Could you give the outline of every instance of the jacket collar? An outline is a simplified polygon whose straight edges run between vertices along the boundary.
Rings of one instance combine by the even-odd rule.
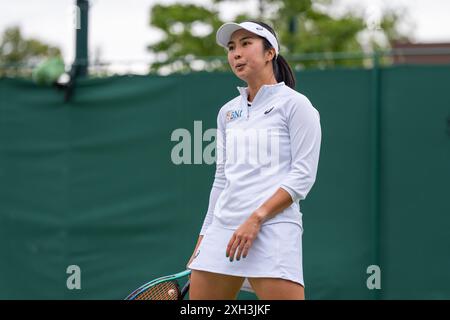
[[[281,87],[285,85],[284,81],[278,83],[269,85],[262,85],[258,91],[252,102],[252,105],[254,105],[256,100],[259,100],[275,92]],[[248,94],[247,90],[248,88],[249,87],[245,87],[237,86],[237,89],[242,97],[245,104],[247,104]]]

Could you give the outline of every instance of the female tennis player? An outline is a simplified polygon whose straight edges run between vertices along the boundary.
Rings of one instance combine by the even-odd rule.
[[[275,33],[271,27],[264,23],[255,21],[239,23],[226,23],[219,28],[216,34],[217,43],[227,49],[229,65],[236,76],[247,83],[248,87],[237,87],[240,95],[223,105],[217,116],[216,172],[210,195],[208,208],[196,247],[187,265],[191,271],[190,299],[218,299],[227,300],[236,299],[240,289],[254,292],[259,299],[305,299],[302,259],[302,215],[299,201],[305,198],[315,182],[320,150],[321,138],[320,115],[305,96],[295,90],[295,79],[292,71],[285,59],[279,53],[279,44]]]

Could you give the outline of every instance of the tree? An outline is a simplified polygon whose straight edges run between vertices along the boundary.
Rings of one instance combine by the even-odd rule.
[[[22,35],[19,26],[13,26],[5,30],[2,35],[0,45],[0,76],[20,76],[27,77],[31,76],[32,70],[33,67],[46,58],[55,57],[61,57],[61,50],[58,48],[44,43],[36,39],[25,39]]]
[[[155,27],[160,29],[164,34],[164,39],[157,43],[148,46],[148,49],[160,58],[157,62],[153,63],[150,68],[150,72],[161,71],[168,67],[170,72],[179,71],[177,72],[189,71],[194,68],[195,62],[193,61],[195,57],[216,56],[223,56],[225,51],[216,45],[214,32],[222,23],[218,16],[218,12],[199,6],[191,4],[174,4],[172,5],[155,5],[151,10],[150,24]],[[223,64],[219,61],[203,61],[205,70],[220,68]],[[198,28],[206,29],[206,33],[200,35],[196,34]]]
[[[240,14],[232,21],[262,20],[274,26],[281,44],[281,53],[295,67],[315,66],[316,67],[338,65],[362,65],[363,60],[342,60],[324,59],[298,62],[294,60],[295,56],[307,53],[330,52],[360,52],[365,50],[382,49],[387,48],[392,40],[407,38],[397,30],[401,16],[394,11],[384,12],[377,31],[385,41],[381,41],[374,37],[370,38],[369,44],[364,44],[358,38],[359,33],[369,30],[364,18],[361,14],[349,12],[337,17],[330,13],[333,0],[259,0],[258,10],[250,14]],[[218,70],[222,71],[228,68],[224,49],[218,46],[215,41],[215,32],[223,22],[216,10],[189,4],[157,5],[151,8],[150,24],[163,32],[165,36],[163,40],[148,47],[150,51],[158,55],[160,59],[150,67],[150,72],[184,72],[195,71],[195,63],[202,65],[196,60],[203,60],[203,69],[209,71]],[[195,26],[204,25],[208,31],[206,34],[196,34]],[[224,2],[238,2],[235,0],[212,0],[214,5]]]

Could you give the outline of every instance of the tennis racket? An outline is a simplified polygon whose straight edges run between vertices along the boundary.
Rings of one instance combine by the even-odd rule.
[[[190,283],[189,277],[180,291],[179,279],[190,276],[191,270],[186,270],[179,273],[174,274],[158,278],[146,283],[135,290],[126,297],[125,300],[183,300],[185,296],[189,289]]]

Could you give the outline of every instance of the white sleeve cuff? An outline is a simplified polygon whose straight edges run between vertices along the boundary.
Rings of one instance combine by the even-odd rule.
[[[297,193],[291,188],[285,185],[281,185],[280,188],[284,189],[285,191],[289,193],[293,202],[294,203],[299,201],[300,199],[301,201],[301,197],[297,195]]]

